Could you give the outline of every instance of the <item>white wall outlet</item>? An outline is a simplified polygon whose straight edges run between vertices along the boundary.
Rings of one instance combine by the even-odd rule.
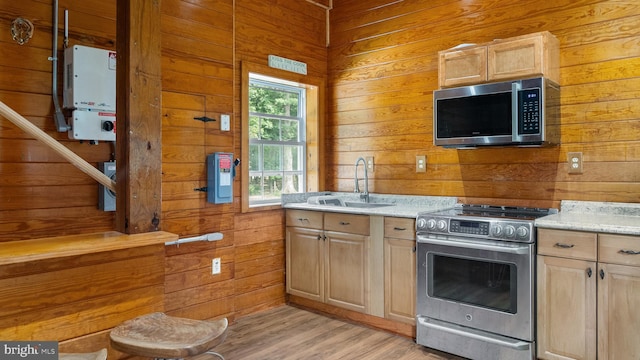
[[[579,174],[583,173],[583,165],[582,152],[568,152],[567,154],[568,168],[568,173],[573,174]]]
[[[416,158],[416,173],[426,172],[426,168],[427,164],[426,162],[427,160],[425,155],[417,155]]]
[[[367,170],[369,172],[373,172],[374,170],[374,158],[373,156],[369,156],[365,158]]]
[[[212,273],[213,275],[220,274],[221,272],[221,258],[215,258],[213,259],[212,260]]]

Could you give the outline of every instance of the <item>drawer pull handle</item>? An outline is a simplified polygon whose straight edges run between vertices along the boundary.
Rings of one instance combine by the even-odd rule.
[[[399,231],[405,231],[406,229],[407,228],[399,227],[394,227],[394,230]]]
[[[341,220],[340,225],[351,225],[349,224],[351,223],[342,221]]]
[[[639,255],[640,253],[640,251],[628,250],[622,249],[618,252],[622,254],[633,255]]]
[[[587,269],[587,274],[589,278],[592,276],[592,269],[590,268]]]
[[[556,243],[554,246],[556,247],[568,249],[568,248],[572,248],[576,245],[572,244]]]
[[[301,222],[308,222],[310,221],[306,218],[298,218],[297,220]]]

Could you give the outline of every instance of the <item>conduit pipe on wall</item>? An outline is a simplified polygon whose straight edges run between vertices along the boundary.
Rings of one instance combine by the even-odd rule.
[[[329,4],[328,6],[317,2],[313,0],[305,0],[308,2],[315,5],[325,9],[326,13],[326,46],[327,48],[330,44],[330,25],[329,20],[330,16],[330,12],[333,8],[333,0],[329,0]]]
[[[52,56],[48,58],[52,63],[52,95],[54,107],[54,118],[58,132],[67,132],[71,127],[66,123],[66,119],[60,107],[58,97],[57,73],[58,65],[57,49],[58,39],[58,0],[54,0],[53,5],[53,9],[52,48]]]
[[[38,140],[42,141],[70,163],[115,193],[116,192],[115,183],[111,178],[107,176],[56,140],[15,111],[1,101],[0,102],[0,114],[24,131]]]

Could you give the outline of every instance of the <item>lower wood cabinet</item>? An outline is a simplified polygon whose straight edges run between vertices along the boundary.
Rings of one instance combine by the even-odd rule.
[[[356,215],[336,213],[327,213],[299,210],[287,210],[286,243],[286,290],[290,294],[360,312],[367,312],[369,308],[369,264],[368,260],[369,240],[369,217],[365,215]]]
[[[286,213],[286,292],[291,295],[389,320],[395,323],[404,323],[403,327],[409,334],[415,323],[416,290],[415,219],[351,214],[288,209]]]
[[[292,227],[287,227],[286,232],[286,288],[288,293],[299,296],[318,301],[324,301],[324,241],[322,240],[323,234],[322,230],[311,229]]]
[[[415,223],[414,219],[386,217],[384,223],[384,275],[385,279],[384,294],[384,317],[390,319],[415,325],[416,290],[416,256]]]
[[[640,237],[632,236],[545,229],[538,229],[538,262],[537,299],[538,359],[635,359],[640,353],[640,342],[637,337],[640,332],[640,248]]]

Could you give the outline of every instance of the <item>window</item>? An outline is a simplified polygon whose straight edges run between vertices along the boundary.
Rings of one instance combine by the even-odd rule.
[[[282,193],[299,193],[305,191],[306,126],[306,89],[290,82],[256,74],[249,74],[249,206],[280,203],[280,197]]]
[[[324,167],[324,134],[323,119],[325,115],[325,79],[308,74],[304,75],[286,71],[243,60],[241,67],[241,204],[242,212],[247,212],[280,209],[281,194],[296,192],[315,192],[324,187],[324,179],[321,171]]]

